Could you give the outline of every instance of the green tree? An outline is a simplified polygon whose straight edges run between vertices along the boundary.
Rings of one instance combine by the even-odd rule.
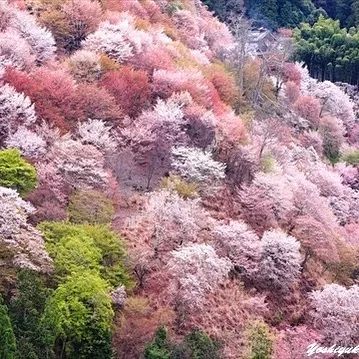
[[[109,287],[106,281],[101,278],[98,274],[89,271],[85,271],[81,273],[74,273],[68,277],[64,283],[60,284],[48,301],[45,308],[45,312],[43,318],[43,325],[52,333],[51,340],[48,342],[55,348],[56,358],[79,359],[109,359],[112,357],[111,342],[111,329],[114,313],[111,304],[111,299],[109,295]]]
[[[27,270],[23,270],[18,273],[16,290],[17,294],[10,303],[9,308],[9,312],[13,325],[15,334],[17,341],[18,357],[22,359],[43,359],[53,358],[53,353],[50,347],[46,346],[49,333],[41,326],[41,320],[44,310],[46,301],[49,296],[51,291],[47,289],[38,273]]]
[[[76,236],[66,236],[60,239],[56,246],[54,251],[50,254],[54,260],[55,271],[59,278],[63,280],[68,275],[72,273],[88,269],[100,272],[101,252],[96,246],[92,238],[81,234]]]
[[[8,313],[8,310],[1,297],[0,298],[0,359],[15,359],[16,349],[16,340]]]
[[[55,259],[55,267],[58,262],[58,269],[66,272],[70,261],[72,266],[84,265],[84,269],[92,268],[99,271],[101,275],[104,279],[108,280],[111,285],[116,286],[120,284],[131,286],[132,281],[125,267],[126,255],[123,244],[119,236],[106,225],[73,224],[68,222],[42,222],[39,229],[44,233],[46,242],[46,247],[51,257]],[[84,257],[78,256],[76,251],[83,253]],[[57,260],[58,250],[60,247],[60,256]],[[74,238],[84,238],[83,242]],[[70,240],[70,244],[66,243]]]
[[[9,149],[0,151],[0,186],[7,187],[18,190],[21,194],[25,194],[31,190],[36,186],[37,180],[36,175],[36,171],[34,167],[21,157],[20,152],[16,149]]]

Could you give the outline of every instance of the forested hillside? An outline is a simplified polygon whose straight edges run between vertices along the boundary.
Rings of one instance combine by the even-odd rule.
[[[204,2],[211,9],[225,22],[231,12],[236,14],[245,13],[260,25],[268,28],[275,29],[279,27],[296,27],[302,22],[306,22],[312,24],[322,15],[340,21],[341,26],[347,28],[359,26],[359,0],[204,0]]]
[[[282,30],[276,42],[258,55],[248,52],[252,26],[244,18],[234,17],[226,26],[199,0],[0,0],[0,359],[303,359],[309,344],[357,346],[359,337],[359,107],[357,91],[347,84],[332,83],[340,77],[353,84],[358,78],[358,64],[346,60],[356,50],[357,32],[345,32],[336,21],[319,16],[296,30]],[[316,10],[312,2],[277,4],[273,19],[279,27],[284,10],[296,18],[293,26]],[[253,2],[263,8],[277,1]],[[319,45],[325,55],[319,56],[314,46]],[[294,62],[297,55],[308,64]],[[329,5],[320,4],[329,14]]]

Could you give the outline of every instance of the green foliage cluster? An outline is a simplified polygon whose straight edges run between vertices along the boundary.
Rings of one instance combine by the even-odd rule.
[[[147,345],[144,354],[145,359],[181,359],[185,358],[198,359],[220,359],[220,351],[221,347],[219,343],[210,338],[207,334],[199,330],[194,330],[187,335],[181,343],[177,344],[173,343],[168,336],[167,330],[164,326],[158,329],[152,342]]]
[[[343,153],[342,160],[344,161],[351,165],[356,166],[358,166],[359,164],[359,150],[353,150],[344,154]]]
[[[111,333],[114,314],[110,294],[111,289],[119,285],[131,286],[131,279],[125,268],[125,251],[118,236],[106,225],[73,224],[68,222],[43,222],[40,227],[44,234],[48,251],[53,260],[55,269],[55,276],[48,278],[48,283],[44,283],[36,272],[20,271],[17,278],[17,295],[10,301],[9,310],[11,321],[17,342],[16,358],[27,359],[51,359],[55,358],[78,359],[111,359],[113,355],[111,343]],[[14,358],[11,356],[0,356],[6,358]]]
[[[68,210],[69,214],[69,220],[74,223],[79,223],[102,224],[110,223],[112,218],[114,214],[114,207],[112,201],[106,197],[103,193],[95,190],[79,190],[71,197]]]
[[[327,19],[322,16],[312,25],[306,23],[302,24],[295,32],[295,56],[296,60],[305,62],[310,72],[311,76],[322,80],[341,81],[353,84],[358,84],[359,80],[359,30],[354,28],[349,29],[341,28],[339,22],[331,19]]]
[[[171,175],[167,177],[164,177],[161,184],[162,188],[163,188],[176,191],[180,196],[186,199],[190,198],[194,198],[198,196],[198,186],[194,183],[185,181],[180,177],[175,175]]]
[[[111,285],[116,286],[120,284],[131,285],[131,280],[125,268],[124,263],[126,259],[125,252],[121,241],[117,234],[106,225],[72,224],[68,222],[42,222],[39,227],[45,236],[46,242],[46,247],[55,264],[55,269],[58,279],[62,280],[72,273],[86,270],[95,272]]]
[[[267,324],[261,321],[253,321],[250,325],[247,331],[248,353],[246,359],[270,359],[272,356],[273,343],[273,339]]]
[[[18,190],[20,194],[25,194],[31,190],[35,187],[37,182],[36,171],[34,167],[21,157],[20,152],[16,149],[8,149],[0,151],[0,186],[6,187]]]
[[[43,231],[48,251],[54,262],[54,276],[48,276],[46,284],[38,273],[26,270],[15,273],[16,281],[16,295],[7,303],[7,307],[0,302],[0,358],[9,359],[89,359],[112,359],[113,355],[111,342],[112,326],[114,314],[110,292],[115,287],[119,285],[131,286],[132,282],[124,264],[126,257],[123,245],[117,235],[106,225],[75,224],[67,222],[43,222],[39,227]]]

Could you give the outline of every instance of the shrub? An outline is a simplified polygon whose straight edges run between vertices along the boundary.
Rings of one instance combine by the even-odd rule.
[[[31,190],[35,187],[37,182],[36,175],[36,171],[34,167],[22,158],[21,159],[20,152],[16,149],[9,149],[0,151],[0,185],[6,187],[15,189],[19,191],[20,193],[25,194]]]
[[[342,158],[345,162],[351,165],[355,166],[359,165],[359,150],[353,150],[349,152],[344,154]]]
[[[107,198],[100,192],[93,190],[80,190],[73,195],[70,199],[69,208],[69,220],[74,223],[82,223],[99,224],[103,224],[111,222],[112,217],[114,213],[114,208],[111,200]]]
[[[249,327],[247,332],[248,350],[248,354],[246,358],[251,359],[271,359],[272,355],[273,339],[268,327],[264,322],[260,321],[256,321],[251,323]]]
[[[194,198],[197,197],[197,185],[194,183],[185,181],[178,176],[172,175],[168,177],[163,178],[161,185],[161,187],[165,189],[170,191],[173,190],[177,192],[180,196],[186,199],[190,198]]]

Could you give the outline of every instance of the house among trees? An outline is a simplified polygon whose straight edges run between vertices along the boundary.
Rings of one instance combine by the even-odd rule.
[[[277,41],[275,34],[271,31],[263,27],[259,27],[261,28],[254,28],[250,33],[248,45],[248,52],[252,55],[258,55],[266,53],[272,48],[273,48],[273,44]]]

